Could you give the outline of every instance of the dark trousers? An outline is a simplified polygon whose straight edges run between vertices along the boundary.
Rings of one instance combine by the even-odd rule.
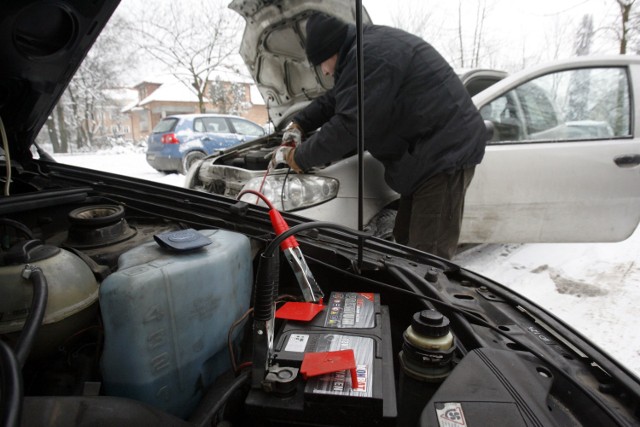
[[[464,200],[466,192],[475,172],[475,167],[450,173],[442,173],[434,176],[426,181],[410,196],[401,196],[393,234],[397,242],[435,255],[450,260],[456,253],[461,227],[464,208]]]

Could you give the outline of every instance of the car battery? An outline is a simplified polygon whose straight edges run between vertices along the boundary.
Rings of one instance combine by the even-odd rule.
[[[354,388],[351,383],[351,377],[348,371],[340,371],[309,378],[305,380],[299,374],[289,393],[268,392],[263,389],[251,389],[246,401],[251,416],[269,425],[286,425],[303,423],[313,425],[394,425],[397,414],[390,326],[388,307],[381,305],[379,295],[372,293],[332,292],[324,309],[310,322],[284,321],[274,341],[274,352],[271,366],[300,368],[306,353],[353,350],[356,362],[358,385]]]

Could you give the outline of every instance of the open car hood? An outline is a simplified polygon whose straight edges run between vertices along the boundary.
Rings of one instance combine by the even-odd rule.
[[[18,161],[31,159],[30,146],[88,51],[117,6],[120,0],[102,0],[90,2],[82,0],[59,0],[48,2],[25,0],[6,0],[0,3],[0,39],[12,41],[0,44],[0,55],[3,59],[3,64],[0,68],[0,113],[10,145],[10,153],[13,159]]]
[[[313,99],[332,87],[333,81],[332,77],[323,76],[318,67],[313,67],[308,63],[305,52],[306,38],[306,21],[314,11],[319,11],[339,17],[347,22],[355,22],[356,16],[355,2],[346,2],[342,0],[326,0],[321,2],[305,0],[278,0],[274,1],[252,0],[233,0],[229,7],[244,17],[246,23],[240,53],[264,99],[271,120],[277,129],[286,124],[290,117],[305,106]],[[363,14],[363,23],[371,23],[370,19],[365,10]]]

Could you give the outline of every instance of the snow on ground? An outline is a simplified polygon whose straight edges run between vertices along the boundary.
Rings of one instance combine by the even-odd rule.
[[[509,287],[566,322],[625,365],[636,374],[640,376],[640,329],[634,328],[640,319],[637,303],[640,299],[640,270],[636,262],[640,257],[640,228],[628,239],[619,243],[579,244],[537,244],[481,245],[459,254],[454,260],[458,264]]]
[[[640,328],[635,328],[640,321],[640,310],[636,307],[640,297],[640,270],[635,260],[640,260],[640,228],[628,240],[618,243],[584,244],[530,244],[482,245],[466,250],[453,260],[462,266],[494,280],[514,290],[552,313],[580,332],[640,376]],[[161,174],[148,166],[143,152],[114,154],[110,152],[101,154],[65,155],[55,155],[56,160],[63,163],[125,175],[171,185],[183,186],[184,176],[176,174]]]
[[[145,152],[134,152],[128,151],[113,154],[113,150],[108,152],[99,152],[95,154],[54,154],[55,160],[61,163],[123,175],[182,187],[184,182],[184,176],[179,174],[162,174],[151,167],[146,161]]]

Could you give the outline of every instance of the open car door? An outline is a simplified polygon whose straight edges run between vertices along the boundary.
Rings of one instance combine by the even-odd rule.
[[[640,93],[640,57],[620,56],[616,57],[567,60],[512,75],[474,97],[474,101],[485,119],[494,123],[494,137],[487,147],[484,160],[476,169],[476,174],[467,193],[461,242],[599,242],[624,240],[634,232],[640,219],[640,121],[638,117]]]

